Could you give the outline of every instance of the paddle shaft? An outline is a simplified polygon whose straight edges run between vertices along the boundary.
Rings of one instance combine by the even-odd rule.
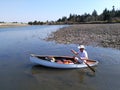
[[[96,71],[88,64],[83,60],[84,63],[94,72]],[[77,55],[77,57],[81,60],[80,56],[73,50],[70,50],[74,53],[73,54]]]

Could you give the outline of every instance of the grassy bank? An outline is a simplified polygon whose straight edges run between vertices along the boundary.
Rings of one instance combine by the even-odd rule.
[[[62,28],[59,30],[55,32],[54,32],[49,36],[48,36],[46,40],[51,41],[56,41],[57,43],[72,44],[72,43],[75,44],[79,44],[90,45],[95,46],[110,47],[120,49],[120,24],[82,24],[78,25],[73,25],[68,27]]]

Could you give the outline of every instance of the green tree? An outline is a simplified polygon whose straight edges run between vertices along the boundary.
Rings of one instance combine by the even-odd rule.
[[[97,21],[97,19],[98,15],[96,10],[95,9],[92,13],[92,19],[93,21]]]
[[[110,11],[108,10],[107,9],[106,7],[102,14],[103,17],[103,21],[110,21],[111,19]]]

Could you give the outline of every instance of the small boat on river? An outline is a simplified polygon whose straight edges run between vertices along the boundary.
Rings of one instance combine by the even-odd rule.
[[[84,68],[88,66],[84,63],[74,63],[74,58],[71,56],[59,56],[45,55],[41,55],[31,54],[30,59],[31,62],[44,66],[54,68],[64,68],[68,69],[72,68],[70,69],[75,68]],[[90,66],[96,66],[98,63],[98,61],[94,60],[86,60],[86,63]],[[64,63],[60,63],[63,62],[64,61]],[[70,61],[72,62],[69,62]]]

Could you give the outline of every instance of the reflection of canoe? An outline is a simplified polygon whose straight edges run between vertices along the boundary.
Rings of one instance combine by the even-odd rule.
[[[59,60],[63,61],[64,60],[70,60],[74,62],[74,58],[70,56],[56,56],[46,55],[42,56],[44,55],[39,55],[31,54],[30,59],[31,62],[44,66],[48,67],[57,68],[82,68],[87,67],[87,65],[83,63],[79,64],[65,64],[57,63],[56,61]],[[98,63],[98,61],[92,60],[87,60],[88,61],[86,61],[88,65],[89,63],[89,66],[96,66]],[[55,62],[51,62],[50,58],[47,57],[54,57],[55,60]]]

